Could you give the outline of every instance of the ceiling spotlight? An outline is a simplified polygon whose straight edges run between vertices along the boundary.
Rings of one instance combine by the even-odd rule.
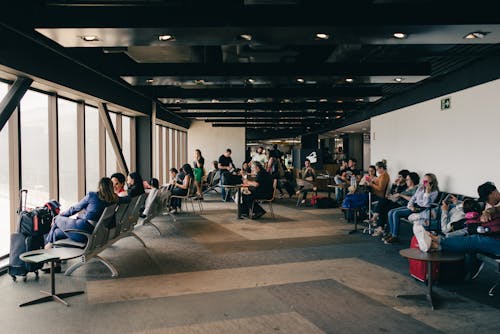
[[[399,83],[403,81],[405,79],[401,77],[397,77],[393,79],[395,80],[394,81],[398,82]]]
[[[339,115],[338,115],[334,118],[337,119],[339,119],[343,116]]]
[[[303,83],[306,81],[302,78],[298,78],[295,80],[299,83]]]
[[[159,35],[158,38],[161,41],[173,41],[175,39],[174,36],[167,34],[163,35]]]
[[[290,103],[291,101],[292,100],[286,98],[281,101],[283,103]]]
[[[246,82],[250,84],[254,84],[255,83],[255,79],[251,78],[247,78],[249,79],[246,79]]]
[[[354,79],[352,78],[347,78],[346,77],[345,82],[350,83],[354,82]]]
[[[466,39],[481,39],[485,37],[488,33],[489,32],[485,32],[477,31],[476,32],[472,32],[463,37]]]
[[[248,103],[254,103],[257,101],[255,99],[251,98],[250,98],[245,101]]]
[[[393,34],[393,37],[397,39],[406,39],[408,36],[408,34],[401,32],[397,32]]]
[[[335,102],[339,103],[343,103],[343,100],[338,100]]]
[[[319,98],[319,102],[325,102],[329,101],[325,98],[321,98],[320,100]]]
[[[99,41],[99,40],[98,36],[94,35],[84,35],[86,36],[81,36],[81,37],[84,41],[89,42]]]
[[[154,83],[154,79],[146,79],[146,83],[149,84],[153,84]]]
[[[253,37],[251,34],[240,34],[239,37],[240,39],[248,41],[251,41]]]
[[[216,99],[212,99],[211,102],[212,103],[217,103],[220,101]]]
[[[362,102],[365,100],[363,98],[359,97],[354,101],[358,102]]]
[[[330,35],[325,33],[316,33],[315,35],[316,39],[321,40],[328,40],[330,37]]]

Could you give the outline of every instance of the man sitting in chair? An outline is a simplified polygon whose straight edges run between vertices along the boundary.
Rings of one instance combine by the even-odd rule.
[[[258,161],[251,161],[252,173],[256,175],[256,177],[253,181],[245,179],[243,186],[248,187],[248,192],[243,191],[242,215],[248,215],[251,208],[252,208],[252,219],[258,219],[267,212],[255,201],[262,199],[270,199],[273,195],[274,190],[273,185],[273,178],[264,168],[262,164]]]

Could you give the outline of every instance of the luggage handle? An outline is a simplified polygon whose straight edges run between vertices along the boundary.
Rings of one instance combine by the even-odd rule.
[[[28,190],[26,189],[21,189],[19,192],[19,213],[23,211],[23,196],[24,198],[24,210],[26,210],[27,204],[27,196]]]

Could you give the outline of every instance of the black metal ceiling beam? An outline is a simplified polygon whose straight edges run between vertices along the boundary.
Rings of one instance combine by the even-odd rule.
[[[312,98],[327,98],[368,97],[366,96],[378,97],[383,95],[381,87],[346,87],[324,88],[309,87],[291,88],[213,88],[188,89],[167,86],[142,86],[137,89],[153,97],[160,98],[178,98],[182,99],[197,98],[209,99],[214,98],[257,98],[261,97],[268,98],[276,97],[281,98],[305,97]]]
[[[431,67],[429,63],[417,62],[387,63],[351,63],[347,62],[343,63],[324,63],[319,63],[245,63],[206,64],[196,63],[137,63],[124,67],[112,67],[108,70],[112,71],[119,76],[200,76],[200,78],[208,76],[311,76],[376,76],[421,75],[423,76],[431,74]]]
[[[367,103],[353,102],[341,102],[343,103],[335,102],[307,102],[287,103],[269,102],[243,103],[218,102],[214,103],[174,103],[164,104],[163,106],[172,110],[305,110],[309,109],[322,110],[352,109],[357,107],[366,106]]]
[[[89,27],[161,27],[167,25],[172,28],[179,27],[193,27],[238,26],[242,27],[265,26],[273,27],[286,26],[329,26],[333,24],[341,26],[378,25],[407,25],[500,23],[500,16],[493,10],[487,10],[476,1],[473,6],[468,3],[441,1],[441,2],[376,4],[353,2],[340,3],[336,1],[322,1],[320,5],[315,1],[304,1],[302,5],[262,5],[242,6],[243,2],[238,1],[231,7],[227,2],[218,5],[211,2],[198,3],[194,6],[181,2],[174,7],[167,2],[163,4],[155,2],[151,5],[123,6],[102,6],[102,2],[89,3],[84,6],[55,6],[45,5],[45,1],[34,4],[32,0],[28,7],[24,1],[6,1],[0,9],[1,15],[14,21],[22,18],[35,27],[57,28],[64,27],[84,28]],[[450,6],[453,6],[453,15],[447,15],[442,13],[450,13]]]
[[[243,119],[237,119],[233,118],[225,119],[210,119],[204,121],[210,123],[265,123],[274,124],[291,123],[295,123],[300,122],[304,124],[320,124],[328,120],[321,117],[317,118],[297,118],[291,119],[283,118],[275,120],[267,119],[251,119],[247,118]]]
[[[270,118],[277,118],[277,119],[285,117],[305,117],[309,116],[320,117],[334,117],[340,114],[333,111],[329,112],[324,111],[322,112],[307,112],[301,111],[303,112],[190,112],[178,113],[176,114],[184,118],[218,118],[225,117],[229,118],[236,117],[247,117]]]
[[[253,124],[231,123],[214,123],[213,122],[212,127],[239,127],[252,128],[257,127],[255,128],[263,129],[268,128],[266,129],[287,128],[302,128],[306,126],[302,124],[292,124],[294,123],[282,125],[276,124]]]
[[[30,35],[4,24],[0,20],[0,36],[2,36],[2,45],[0,49],[0,64],[15,70],[83,93],[106,101],[110,103],[146,114],[151,114],[153,99],[137,91],[122,81],[109,77],[70,57],[66,54],[64,49],[56,45],[49,45],[39,40],[35,39]],[[169,111],[165,110],[161,119],[186,128],[190,125],[188,121]]]

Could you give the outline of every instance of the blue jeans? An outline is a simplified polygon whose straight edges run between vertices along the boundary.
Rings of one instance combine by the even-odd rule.
[[[413,212],[406,207],[399,207],[401,208],[396,208],[389,211],[388,214],[388,218],[389,228],[390,232],[393,237],[398,237],[399,232],[400,220],[402,218],[406,218]]]
[[[86,242],[87,238],[83,235],[75,233],[68,233],[64,231],[71,229],[80,230],[87,233],[92,233],[94,227],[85,220],[79,219],[75,219],[67,217],[61,216],[56,216],[56,217],[50,231],[49,232],[46,237],[46,241],[52,243],[60,239],[69,238],[77,242]]]
[[[500,255],[500,240],[491,237],[483,236],[476,234],[475,235],[463,236],[452,237],[446,238],[441,238],[440,243],[442,250],[457,252],[468,253],[478,253],[478,252],[491,254],[496,255]]]
[[[219,182],[221,190],[222,200],[225,201],[227,200],[227,195],[228,197],[229,193],[227,193],[223,184],[222,183],[222,177],[220,182]]]
[[[490,237],[474,234],[476,235],[461,236],[441,238],[440,242],[441,250],[446,251],[465,253],[465,260],[466,270],[470,272],[479,265],[476,257],[476,253],[486,253],[496,255],[500,255],[500,240]]]

